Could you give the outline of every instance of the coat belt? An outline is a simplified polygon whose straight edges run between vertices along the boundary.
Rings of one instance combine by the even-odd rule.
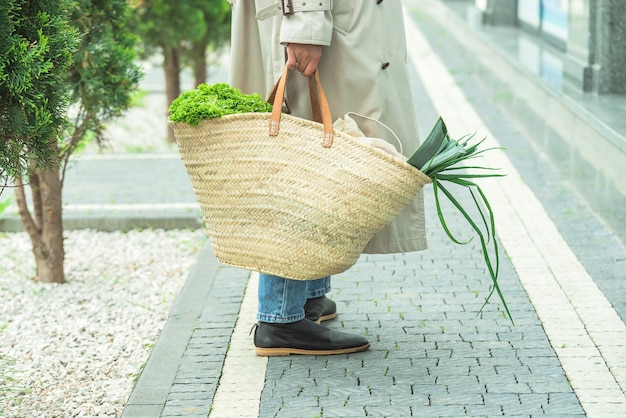
[[[316,11],[331,11],[333,7],[333,3],[332,0],[308,0],[304,1],[296,0],[282,0],[273,3],[260,9],[256,14],[256,18],[259,20],[264,20],[268,18],[279,14],[290,15],[297,12]]]

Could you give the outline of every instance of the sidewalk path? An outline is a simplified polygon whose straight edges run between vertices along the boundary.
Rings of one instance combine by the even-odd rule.
[[[103,230],[126,230],[136,228],[162,228],[167,229],[200,227],[201,214],[185,169],[178,154],[156,154],[83,155],[71,162],[67,174],[67,185],[64,189],[64,222],[68,228],[82,228],[87,227]],[[89,182],[81,181],[88,178]]]
[[[179,298],[124,411],[124,417],[238,417],[479,416],[626,417],[626,327],[596,283],[599,270],[624,286],[624,247],[566,185],[557,178],[542,178],[542,169],[521,171],[526,159],[514,152],[493,151],[485,155],[484,165],[502,168],[508,177],[480,182],[494,209],[501,248],[500,284],[516,324],[510,323],[496,295],[478,315],[491,284],[476,239],[466,246],[455,245],[444,234],[437,219],[430,185],[425,189],[429,250],[401,255],[363,256],[353,268],[334,278],[331,296],[337,303],[340,317],[327,323],[329,327],[368,336],[373,345],[368,352],[330,357],[293,356],[266,359],[255,357],[250,330],[254,322],[256,277],[245,270],[219,265],[207,245]],[[488,146],[509,145],[510,137],[523,142],[523,137],[486,97],[466,97],[458,81],[462,75],[453,78],[431,46],[433,31],[420,32],[412,21],[446,17],[438,2],[428,2],[433,8],[411,16],[407,23],[414,93],[418,101],[420,127],[424,136],[441,113],[455,136],[474,131],[488,138]],[[446,206],[444,210],[451,229],[461,236],[472,236],[462,218]],[[564,237],[575,236],[581,227],[594,232],[584,236],[590,246],[582,246]],[[528,184],[548,183],[551,194],[548,199]],[[487,115],[496,119],[497,133],[490,130],[494,123]],[[574,214],[566,217],[562,203]],[[463,196],[462,203],[470,204],[470,196]]]

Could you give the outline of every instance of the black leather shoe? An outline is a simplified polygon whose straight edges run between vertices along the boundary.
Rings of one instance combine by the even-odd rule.
[[[280,324],[260,322],[256,326],[254,338],[254,343],[256,347],[256,354],[260,356],[283,356],[292,354],[315,355],[327,355],[353,353],[367,350],[370,344],[366,338],[329,329],[325,327],[307,319],[303,319],[294,323]]]
[[[337,316],[337,312],[336,305],[334,301],[324,296],[312,299],[308,299],[304,307],[305,313],[305,317],[310,320],[318,323],[336,318]]]

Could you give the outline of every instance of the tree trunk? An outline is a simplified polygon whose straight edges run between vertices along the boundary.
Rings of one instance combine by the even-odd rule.
[[[171,104],[180,94],[180,73],[181,69],[180,62],[180,52],[178,48],[169,48],[163,47],[165,80],[166,82],[166,105],[168,110]],[[172,129],[168,124],[167,129],[168,134],[167,137],[170,142],[175,142],[174,134]],[[166,111],[167,116],[169,116],[169,111]]]
[[[61,181],[59,175],[59,167],[41,170],[31,167],[30,180],[30,186],[32,195],[33,213],[29,210],[23,185],[20,176],[16,190],[16,198],[21,218],[25,228],[30,237],[36,264],[36,280],[40,282],[53,283],[65,283],[64,266],[64,249],[63,238]]]
[[[207,78],[207,63],[206,52],[208,47],[208,43],[206,39],[201,40],[196,42],[193,46],[193,63],[194,83],[196,88],[201,84],[206,82]]]

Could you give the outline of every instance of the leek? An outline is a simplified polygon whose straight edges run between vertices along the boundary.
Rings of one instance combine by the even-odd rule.
[[[489,149],[479,151],[479,146],[483,143],[484,139],[473,144],[469,144],[475,135],[466,135],[458,140],[450,139],[444,120],[440,117],[424,142],[418,149],[407,161],[432,179],[437,213],[440,222],[446,234],[454,243],[462,245],[469,243],[473,237],[466,241],[462,241],[453,234],[447,224],[441,208],[440,191],[463,216],[479,238],[483,257],[493,285],[479,312],[483,310],[493,294],[497,293],[509,318],[513,322],[511,314],[498,282],[499,262],[499,251],[493,212],[486,196],[474,180],[478,178],[496,177],[503,176],[491,168],[472,165],[458,165],[478,156]],[[480,216],[480,222],[476,222],[467,211],[444,185],[445,181],[468,189]],[[467,169],[480,171],[477,173],[467,173]],[[493,260],[489,253],[490,242],[493,253]]]

